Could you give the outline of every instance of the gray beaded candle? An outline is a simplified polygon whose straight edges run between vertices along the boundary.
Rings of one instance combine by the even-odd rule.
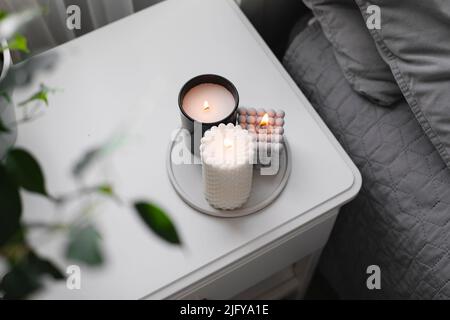
[[[256,141],[255,146],[257,147],[258,155],[261,151],[265,151],[269,156],[273,151],[278,152],[282,149],[283,145],[284,125],[285,112],[282,110],[265,109],[261,108],[256,109],[254,108],[246,108],[240,107],[238,110],[238,123],[243,129],[247,129],[250,133],[254,135]]]

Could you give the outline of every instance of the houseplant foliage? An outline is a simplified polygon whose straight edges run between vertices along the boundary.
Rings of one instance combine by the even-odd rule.
[[[68,239],[64,254],[67,259],[90,266],[100,266],[104,261],[101,243],[101,235],[90,215],[86,215],[86,210],[75,215],[75,219],[63,223],[59,221],[54,223],[36,221],[30,222],[23,218],[22,193],[27,192],[39,195],[59,208],[73,201],[80,201],[93,195],[101,196],[104,201],[112,201],[132,208],[150,230],[161,239],[172,245],[181,245],[181,240],[173,223],[167,214],[155,204],[144,200],[129,203],[116,194],[112,185],[102,181],[95,185],[89,186],[84,185],[70,194],[55,195],[48,192],[45,175],[38,160],[26,149],[10,146],[5,155],[0,158],[0,263],[6,264],[6,272],[0,275],[0,297],[12,299],[25,298],[43,287],[44,279],[49,277],[59,281],[65,278],[64,272],[56,264],[37,253],[28,240],[28,234],[36,228],[50,234],[61,231]],[[0,97],[8,108],[14,108],[21,116],[12,123],[5,123],[0,115],[0,136],[10,134],[12,130],[26,122],[36,120],[36,115],[50,102],[52,94],[58,94],[58,90],[47,87],[43,84],[27,99],[17,102],[13,101],[11,91],[19,85],[13,78],[9,76],[0,83]],[[0,54],[16,51],[28,53],[27,39],[18,32],[27,23],[40,13],[33,11],[26,11],[16,14],[0,13],[0,41],[8,40],[8,45],[0,47]],[[116,137],[80,156],[79,160],[74,164],[72,173],[75,180],[81,180],[84,173],[95,163],[104,160],[118,145]]]

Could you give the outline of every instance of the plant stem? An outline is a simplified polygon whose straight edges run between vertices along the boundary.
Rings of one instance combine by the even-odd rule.
[[[75,191],[58,196],[48,196],[48,198],[56,204],[58,205],[62,205],[70,201],[77,199],[77,198],[85,196],[96,193],[101,193],[101,188],[106,184],[100,184],[98,185],[86,187],[82,187]],[[115,195],[114,195],[109,196],[113,198],[119,203],[121,203],[121,200]]]
[[[102,186],[95,186],[91,187],[84,187],[72,192],[59,196],[56,197],[50,196],[50,199],[56,203],[56,204],[60,205],[70,201],[76,198],[87,195],[98,191],[98,189]]]
[[[18,120],[7,125],[10,128],[14,126],[27,123],[35,120],[43,116],[43,113],[39,113],[41,114],[36,114],[32,116],[25,116],[22,118]]]
[[[29,229],[44,229],[52,231],[68,229],[70,226],[66,224],[50,224],[42,222],[31,222],[26,224],[25,223],[25,227]]]

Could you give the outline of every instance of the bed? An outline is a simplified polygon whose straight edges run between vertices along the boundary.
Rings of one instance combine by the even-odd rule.
[[[450,299],[450,171],[420,126],[406,101],[402,99],[389,108],[378,105],[354,91],[344,77],[333,53],[333,49],[321,30],[319,23],[313,22],[305,28],[301,21],[302,28],[295,28],[296,33],[285,55],[283,64],[359,168],[363,177],[363,187],[357,198],[342,209],[319,264],[319,269],[342,299]],[[368,277],[367,268],[372,265],[379,266],[381,271],[381,289],[368,290],[367,281]]]

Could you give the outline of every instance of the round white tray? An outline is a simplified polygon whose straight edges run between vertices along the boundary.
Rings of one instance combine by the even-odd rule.
[[[277,175],[260,175],[260,166],[256,165],[254,167],[252,189],[249,199],[241,208],[233,210],[218,210],[209,205],[204,196],[202,176],[202,169],[199,158],[196,158],[196,164],[175,164],[172,160],[172,153],[175,147],[179,143],[184,143],[177,136],[170,144],[167,152],[166,165],[170,181],[175,190],[182,200],[197,211],[213,216],[229,218],[245,216],[259,211],[270,205],[282,192],[288,181],[291,170],[291,154],[288,142],[284,138],[284,147],[280,155],[280,165]]]

